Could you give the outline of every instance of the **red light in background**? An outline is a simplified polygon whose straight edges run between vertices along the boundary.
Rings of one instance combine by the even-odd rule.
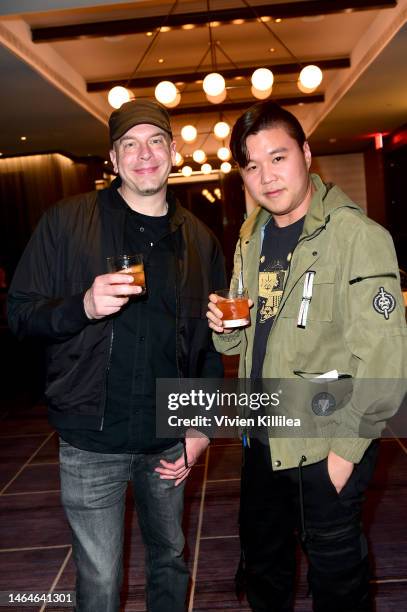
[[[377,133],[374,135],[375,143],[375,149],[378,150],[383,148],[383,134],[381,133]]]

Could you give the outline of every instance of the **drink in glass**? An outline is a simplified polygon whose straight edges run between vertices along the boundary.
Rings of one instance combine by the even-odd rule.
[[[143,254],[136,254],[134,255],[124,255],[108,257],[107,260],[109,272],[118,272],[128,274],[133,277],[133,281],[131,284],[143,287],[140,295],[146,294],[146,287],[144,267],[143,258]]]
[[[231,328],[244,326],[249,324],[250,320],[249,311],[248,296],[247,289],[237,290],[225,289],[214,291],[218,298],[216,305],[223,313],[223,317],[222,319],[224,328]]]

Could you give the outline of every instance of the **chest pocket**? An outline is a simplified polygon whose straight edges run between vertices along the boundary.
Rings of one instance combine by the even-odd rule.
[[[308,312],[307,321],[331,322],[333,318],[335,278],[335,269],[322,269],[316,271],[314,278],[312,296]],[[283,318],[291,318],[297,321],[300,309],[303,294],[305,273],[295,285],[282,308],[280,316]]]

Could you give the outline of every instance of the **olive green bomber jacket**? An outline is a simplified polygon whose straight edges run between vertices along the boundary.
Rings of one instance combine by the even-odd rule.
[[[356,379],[398,379],[404,382],[407,377],[407,330],[397,262],[391,237],[386,230],[373,221],[336,186],[324,184],[318,175],[311,175],[315,190],[300,239],[293,253],[280,305],[269,336],[263,368],[263,378],[284,378],[313,377],[334,370]],[[359,437],[362,414],[355,396],[337,413],[329,437],[303,438],[285,438],[269,437],[274,470],[298,466],[302,456],[306,457],[305,465],[324,459],[331,450],[348,460],[358,464],[371,440]],[[223,354],[240,354],[239,377],[250,378],[257,309],[259,260],[264,227],[270,218],[270,213],[259,206],[242,225],[235,255],[232,285],[236,285],[242,267],[243,282],[255,304],[251,310],[251,326],[228,334],[214,334],[215,347]],[[312,296],[305,328],[298,326],[298,317],[303,293],[305,273],[315,271]],[[393,297],[392,311],[386,313],[377,306],[377,297],[382,288]],[[383,397],[379,419],[383,421],[383,403],[387,419],[399,408],[396,397],[391,400]],[[308,408],[304,408],[301,419],[308,419]],[[375,421],[374,409],[368,418]]]

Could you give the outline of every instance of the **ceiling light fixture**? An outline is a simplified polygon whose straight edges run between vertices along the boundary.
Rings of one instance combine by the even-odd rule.
[[[217,157],[222,161],[227,161],[230,159],[231,155],[231,154],[230,150],[226,147],[220,147],[217,151]]]
[[[266,90],[260,90],[253,86],[251,88],[251,92],[254,97],[261,100],[266,99],[271,95],[272,89],[273,88],[270,88]]]
[[[320,68],[314,65],[303,65],[282,40],[271,28],[267,22],[270,18],[261,17],[253,6],[246,0],[242,0],[245,5],[252,10],[258,22],[267,29],[267,30],[273,37],[289,54],[295,61],[301,69],[301,70],[297,84],[299,89],[304,93],[311,93],[318,87],[322,80],[323,76]],[[265,91],[272,86],[272,82],[268,87],[253,82],[253,77],[257,71],[255,71],[252,76],[252,83],[255,89],[252,88],[252,95],[261,99],[261,94],[256,95],[258,91]],[[277,24],[283,21],[280,17],[274,20]],[[272,47],[269,51],[274,52],[276,48]]]
[[[308,90],[306,93],[314,91],[318,87],[322,81],[323,75],[321,70],[318,66],[314,65],[306,65],[301,71],[299,77],[299,82],[302,86],[304,88]]]
[[[201,164],[205,162],[207,158],[207,157],[205,153],[202,149],[198,149],[194,151],[192,155],[194,161],[197,163]]]
[[[173,104],[177,97],[178,91],[176,87],[172,82],[168,81],[161,81],[156,87],[154,93],[155,97],[160,103],[164,105],[168,105]]]
[[[271,70],[264,68],[259,68],[252,73],[251,80],[252,84],[254,88],[258,90],[263,91],[271,90],[274,80],[274,76]]]
[[[181,130],[181,136],[184,141],[188,143],[190,143],[194,141],[197,137],[197,129],[192,125],[185,125]]]
[[[152,38],[137,64],[133,72],[130,76],[126,85],[128,85],[134,77],[146,57],[154,44],[157,37],[162,31],[168,31],[169,27],[165,25],[179,1],[175,0],[168,13],[165,17],[161,26],[155,32],[154,37],[152,31],[146,32],[146,36]],[[162,103],[168,106],[172,107],[177,105],[181,98],[179,93],[175,86],[168,80],[158,84],[156,88],[162,100],[158,99]],[[125,87],[117,86],[109,90],[108,99],[109,104],[114,108],[120,108],[122,104],[134,97],[132,92]]]
[[[210,174],[212,170],[212,168],[211,164],[207,163],[204,163],[201,167],[201,172],[204,174]]]
[[[193,171],[191,167],[187,165],[184,165],[181,170],[182,174],[186,177],[188,177],[192,175]]]
[[[227,161],[226,161],[221,164],[220,169],[224,174],[226,174],[230,172],[232,168],[231,164]]]
[[[222,24],[216,21],[207,21],[209,43],[202,58],[195,70],[197,76],[205,78],[196,80],[197,85],[202,83],[203,90],[208,101],[213,104],[222,104],[226,99],[228,90],[225,79],[217,65],[217,50],[234,66],[234,74],[239,75],[240,69],[222,47],[219,41],[214,41],[212,34],[212,28]],[[269,24],[272,20],[270,16],[261,16],[256,9],[248,0],[241,1],[250,9],[258,23],[267,30],[283,50],[293,58],[301,71],[297,83],[298,88],[304,93],[308,94],[313,92],[321,83],[323,76],[319,67],[314,65],[304,65],[291,51],[271,28]],[[115,108],[120,108],[121,104],[135,97],[133,93],[128,90],[128,86],[155,43],[158,35],[162,32],[169,32],[172,28],[166,24],[180,0],[174,0],[172,5],[161,26],[154,30],[146,33],[151,39],[146,49],[140,58],[136,67],[124,87],[116,86],[108,93],[109,104]],[[274,79],[273,72],[265,66],[259,66],[253,73],[249,84],[252,96],[258,99],[266,99],[271,95]],[[173,108],[181,102],[181,95],[189,84],[178,84],[182,91],[173,83],[167,79],[158,83],[155,88],[155,96],[158,101],[169,108]],[[211,70],[206,76],[202,68],[209,53]],[[184,30],[190,30],[196,28],[194,23],[181,25]],[[206,0],[207,15],[211,15],[211,7],[210,0]],[[242,24],[244,19],[236,19],[229,23]],[[276,47],[270,47],[268,52],[275,53]],[[165,62],[164,58],[158,58],[158,63],[162,64]],[[247,77],[237,76],[233,78],[240,80]],[[279,23],[283,20],[279,18],[274,21]],[[217,136],[222,139],[226,136]]]
[[[121,108],[122,104],[129,101],[131,97],[131,92],[123,86],[115,86],[109,91],[108,96],[108,101],[111,106],[116,109]]]
[[[184,159],[182,155],[177,151],[175,155],[175,164],[177,167],[182,165],[184,161]]]
[[[214,129],[214,133],[217,138],[222,140],[226,138],[229,135],[230,131],[230,127],[228,123],[224,121],[220,121],[215,124]]]

